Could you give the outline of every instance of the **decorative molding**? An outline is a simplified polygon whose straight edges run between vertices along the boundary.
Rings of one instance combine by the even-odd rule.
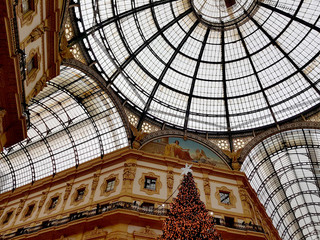
[[[6,110],[2,109],[0,109],[0,137],[1,135],[4,131],[3,126],[3,120],[6,113]]]
[[[6,213],[2,216],[1,220],[0,225],[4,226],[8,225],[10,221],[14,218],[14,211],[17,209],[13,207],[11,208],[5,212]],[[9,212],[12,212],[12,216],[11,214],[9,221],[5,223],[3,223]]]
[[[147,172],[149,173],[142,173],[142,175],[138,182],[140,186],[140,191],[147,193],[148,195],[159,194],[162,186],[162,184],[160,180],[160,176],[155,174],[151,172]],[[144,187],[145,183],[145,179],[148,178],[156,179],[156,183],[155,190],[147,189]]]
[[[236,197],[234,195],[232,190],[227,188],[228,187],[223,186],[221,187],[217,187],[216,190],[215,196],[218,201],[218,204],[221,206],[225,207],[227,209],[235,208],[236,206]],[[226,204],[221,202],[220,197],[220,192],[230,193],[229,194],[229,196],[230,204]]]
[[[141,147],[141,143],[140,143],[143,139],[144,137],[148,135],[149,134],[145,132],[141,129],[139,130],[134,126],[130,123],[130,127],[134,137],[135,137],[133,142],[132,143],[132,147],[135,149],[139,149]]]
[[[231,152],[228,150],[221,150],[225,153],[224,154],[228,156],[232,163],[232,168],[235,170],[239,171],[241,167],[241,163],[237,160],[240,158],[241,151],[242,153],[243,148],[241,148],[235,151]]]
[[[26,196],[24,199],[20,199],[20,202],[16,212],[16,217],[20,214],[23,208],[26,201]]]
[[[94,193],[98,185],[99,180],[100,176],[100,173],[94,173],[92,182],[91,189],[92,193]]]
[[[2,206],[0,208],[0,219],[2,215],[4,212],[5,208],[6,207]]]
[[[37,75],[40,70],[41,57],[40,52],[40,48],[38,47],[35,49],[31,49],[26,60],[26,64],[28,64],[29,61],[36,56],[37,58],[37,64],[36,68],[32,69],[30,73],[27,73],[27,77],[26,82],[27,86],[32,82],[35,80]]]
[[[7,112],[3,109],[0,109],[0,152],[1,152],[6,142],[5,131],[4,132],[3,121],[4,117],[6,113]],[[1,78],[0,80],[1,82]]]
[[[118,186],[120,181],[119,178],[119,174],[112,174],[107,177],[103,179],[103,182],[100,187],[100,196],[104,196],[107,197],[111,194],[115,192],[117,187]],[[110,179],[115,179],[115,181],[114,188],[111,190],[106,192],[107,184],[108,180],[112,180]]]
[[[55,193],[55,194],[49,197],[45,207],[44,213],[47,214],[49,214],[58,209],[58,206],[62,200],[62,193],[58,192]],[[56,204],[55,208],[50,209],[51,204],[52,202],[52,198],[55,198],[58,197],[58,200]]]
[[[151,231],[150,226],[147,226],[143,228],[139,231],[135,231],[133,232],[134,238],[135,239],[156,239],[158,237],[156,233],[152,230]]]
[[[21,22],[21,26],[28,25],[30,25],[32,23],[33,19],[37,14],[38,2],[38,0],[32,0],[33,4],[33,9],[30,9],[27,13],[23,14],[22,9],[22,0],[19,0],[18,2],[17,15],[19,18]]]
[[[68,198],[70,194],[72,189],[72,185],[74,184],[71,183],[66,183],[66,187],[63,199],[64,199],[65,202]]]
[[[135,163],[126,163],[128,162],[124,163],[123,182],[124,181],[128,180],[129,181],[133,181],[135,177],[136,172],[136,168],[137,164]]]
[[[208,178],[204,178],[206,179],[203,179],[203,182],[205,195],[210,196],[211,192],[210,182]]]
[[[48,78],[46,74],[44,74],[37,82],[34,87],[31,91],[26,98],[26,102],[29,103],[32,98],[33,98],[41,92],[39,91],[42,91],[44,87],[48,86],[47,85],[46,83]]]
[[[83,239],[86,240],[102,240],[106,239],[108,232],[103,230],[104,229],[100,229],[96,226],[93,230],[90,231],[85,233]]]
[[[65,35],[65,32],[63,32],[63,33],[60,40],[60,46],[59,51],[61,60],[66,60],[75,58],[74,57],[74,56],[72,52],[70,47],[68,47],[68,41]]]
[[[169,172],[168,170],[167,177],[167,187],[172,190],[173,189],[174,181],[174,175],[172,170],[170,170]]]
[[[72,239],[65,236],[66,235],[61,235],[60,238],[56,239],[59,240],[70,240]]]
[[[39,200],[38,208],[40,209],[43,205],[46,199],[49,192],[48,189],[47,191],[43,191],[41,197],[40,202]]]
[[[70,205],[76,206],[83,202],[84,202],[85,199],[89,191],[88,188],[88,184],[82,184],[76,188],[71,197],[71,200]],[[83,188],[85,189],[84,192],[82,199],[78,200],[76,200],[78,195],[78,190]]]
[[[36,211],[36,206],[37,202],[38,201],[34,200],[32,201],[26,205],[26,206],[23,211],[22,215],[20,219],[20,221],[25,221],[30,218],[32,217],[32,216]],[[33,204],[34,206],[30,215],[26,216],[27,213],[29,209],[29,206],[32,206]]]
[[[45,32],[49,30],[50,29],[43,24],[45,23],[42,23],[40,24],[32,30],[28,37],[24,39],[20,46],[22,49],[26,48],[27,45],[35,41],[41,37],[45,34]]]

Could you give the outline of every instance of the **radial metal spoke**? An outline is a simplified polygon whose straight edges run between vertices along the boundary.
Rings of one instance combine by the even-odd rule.
[[[165,4],[176,1],[179,1],[177,0],[160,0],[162,1],[152,2],[150,3],[127,11],[120,14],[107,19],[99,23],[92,27],[87,29],[83,32],[73,38],[69,41],[68,42],[68,47],[70,47],[77,43],[81,41],[88,36],[110,24],[114,22],[129,16],[135,13],[146,10],[152,7]]]
[[[243,48],[244,47],[246,54],[256,78],[261,91],[263,95],[270,112],[276,125],[278,125],[278,123],[276,117],[269,101],[262,84],[257,71],[250,54],[247,46],[244,39],[242,34],[238,25],[236,25],[238,33],[242,43]]]
[[[176,18],[171,21],[158,31],[152,36],[148,39],[138,48],[132,53],[129,56],[118,68],[116,72],[111,76],[110,81],[111,82],[113,82],[120,74],[123,70],[132,60],[136,58],[137,55],[141,52],[148,46],[158,37],[163,34],[164,30],[165,31],[175,24],[183,18],[192,12],[192,10],[190,7],[189,9],[182,13]]]
[[[280,9],[269,5],[263,2],[259,1],[257,1],[257,4],[263,7],[278,13],[293,20],[297,22],[319,32],[320,32],[320,28],[318,27],[314,24],[312,24],[302,19],[297,17],[296,15],[292,15],[287,12],[283,11]],[[316,22],[320,19],[318,18]]]
[[[252,17],[248,15],[250,19],[258,28],[260,30],[267,36],[270,41],[284,56],[294,67],[298,73],[300,73],[308,84],[316,91],[319,96],[320,94],[320,90],[316,87],[316,83],[313,83],[309,78],[297,64],[284,50],[275,39],[273,39],[271,35]]]
[[[190,111],[192,98],[194,89],[197,76],[203,53],[205,48],[210,31],[210,28],[207,28],[206,33],[203,40],[201,48],[199,54],[197,63],[195,69],[194,73],[190,90],[188,100],[186,112],[185,118],[184,129],[187,130],[188,123]]]
[[[165,67],[161,73],[155,85],[154,86],[152,91],[145,106],[142,114],[140,118],[138,123],[137,128],[139,130],[141,129],[142,125],[150,106],[153,99],[159,86],[175,58],[180,51],[180,50],[192,33],[199,23],[199,20],[197,20],[192,26],[179,44],[174,53],[173,53]]]

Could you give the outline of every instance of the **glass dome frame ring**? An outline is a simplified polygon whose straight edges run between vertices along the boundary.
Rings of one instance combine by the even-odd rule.
[[[221,30],[222,28],[226,30],[236,28],[236,25],[240,26],[244,23],[249,20],[248,15],[249,15],[253,16],[259,6],[258,3],[257,5],[258,0],[248,0],[252,3],[250,3],[248,8],[244,9],[242,8],[244,4],[237,9],[232,13],[238,13],[243,12],[236,17],[232,19],[229,19],[224,21],[224,19],[230,18],[229,16],[219,17],[213,17],[207,14],[201,13],[195,2],[198,0],[189,0],[194,13],[199,20],[204,24],[212,29]],[[210,19],[213,19],[217,21],[210,21]],[[233,7],[230,7],[226,9],[230,9]]]

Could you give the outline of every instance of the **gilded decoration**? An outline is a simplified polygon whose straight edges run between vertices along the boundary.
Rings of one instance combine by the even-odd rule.
[[[162,184],[160,180],[160,176],[155,174],[151,172],[147,172],[149,173],[142,173],[142,175],[138,182],[139,182],[140,188],[141,191],[146,193],[150,195],[157,194],[159,194],[160,190],[162,186]],[[146,178],[155,179],[156,181],[155,185],[155,189],[149,189],[145,188],[145,182]]]
[[[3,123],[3,119],[6,113],[7,112],[3,109],[0,109],[0,152],[1,150],[5,144],[6,141],[4,132]]]
[[[134,231],[133,234],[136,240],[137,239],[155,239],[157,238],[157,234],[149,227],[151,226],[147,226],[143,228],[139,231]]]
[[[20,199],[20,202],[16,212],[16,216],[18,216],[21,212],[23,208],[26,201],[26,199]]]
[[[64,195],[63,199],[64,197],[64,201],[66,201],[68,198],[71,192],[72,188],[72,183],[66,183],[66,187]]]
[[[107,177],[103,179],[103,182],[100,188],[100,196],[104,196],[107,197],[111,194],[115,192],[117,187],[118,186],[120,181],[119,178],[119,174],[112,174]],[[107,190],[107,185],[109,180],[112,180],[113,178],[115,182],[113,187],[114,188],[108,191]]]
[[[91,189],[92,193],[95,191],[98,185],[100,174],[101,173],[94,173],[92,182]]]
[[[55,193],[55,194],[49,197],[47,203],[46,202],[44,213],[47,214],[51,213],[52,212],[58,208],[58,206],[62,200],[62,193],[58,192]],[[52,205],[52,199],[54,198],[58,198],[57,203],[56,202],[55,207],[50,209],[51,203]]]
[[[96,226],[93,230],[90,231],[85,233],[83,239],[86,240],[102,240],[106,239],[108,233],[102,229],[100,229]]]
[[[32,201],[26,205],[26,206],[23,211],[21,218],[21,221],[25,221],[30,218],[31,218],[34,212],[36,212],[36,206],[37,202],[38,201],[34,200]],[[33,204],[34,206],[30,214],[28,216],[27,214],[29,210],[29,207],[32,206]]]
[[[35,97],[35,96],[40,93],[39,92],[43,90],[43,88],[47,86],[46,81],[47,83],[47,76],[45,73],[37,82],[34,87],[26,98],[26,102],[29,103],[31,99]]]
[[[139,130],[130,123],[130,127],[134,137],[135,137],[133,142],[132,143],[132,147],[135,149],[139,149],[141,146],[141,142],[143,138],[147,135],[149,134],[145,132],[144,133],[143,129],[141,129]]]
[[[19,18],[21,22],[21,26],[28,25],[29,25],[32,23],[33,19],[37,14],[38,2],[38,0],[29,0],[29,11],[28,11],[25,13],[23,13],[23,9],[22,5],[24,0],[19,0],[18,2],[17,15]]]
[[[136,163],[126,163],[128,162],[124,163],[124,167],[123,180],[126,181],[126,180],[133,181],[135,177],[136,169]]]
[[[173,171],[169,171],[167,175],[167,187],[170,189],[174,188],[173,187],[174,182],[174,178]]]
[[[236,197],[234,195],[232,190],[227,188],[228,187],[223,186],[221,187],[217,187],[216,190],[215,196],[218,201],[218,204],[221,206],[225,207],[227,209],[235,208],[236,206]],[[229,195],[229,203],[222,203],[220,197],[220,192],[223,193],[228,193]]]
[[[3,119],[6,113],[7,112],[3,109],[0,109],[0,137],[1,135],[4,131],[3,126]]]
[[[88,188],[88,184],[81,184],[80,186],[76,188],[71,197],[71,201],[70,205],[72,205],[76,206],[83,202],[84,202],[85,199],[89,191]],[[82,199],[77,199],[78,197],[78,190],[83,189],[84,187],[84,193],[82,197],[80,198]]]
[[[60,238],[56,239],[59,240],[70,240],[72,239],[65,236],[66,235],[61,235]]]
[[[45,32],[49,30],[49,28],[47,27],[42,23],[32,30],[28,37],[23,41],[20,45],[22,49],[26,48],[27,45],[35,41],[41,37],[45,34]]]
[[[235,170],[239,171],[241,167],[241,163],[239,161],[240,156],[243,149],[244,148],[242,148],[235,151],[231,152],[227,150],[223,150],[223,151],[229,158],[232,162],[232,168]]]
[[[251,205],[252,203],[251,199],[248,194],[246,189],[244,186],[240,186],[239,189],[239,193],[242,204],[244,211],[243,209],[245,215],[252,217]]]
[[[47,197],[49,191],[43,191],[41,195],[41,198],[39,202],[38,206],[39,210],[43,205]]]
[[[26,60],[26,63],[30,62],[34,57],[36,57],[36,61],[34,63],[37,65],[31,71],[27,73],[27,86],[32,82],[35,80],[37,75],[40,70],[40,66],[41,58],[39,47],[35,48],[37,49],[31,49]]]
[[[60,56],[60,57],[62,60],[73,59],[74,57],[70,47],[68,47],[68,43],[67,39],[65,35],[65,33],[63,33],[62,37],[61,35],[60,48],[59,46],[60,50],[59,52]]]
[[[1,221],[0,225],[4,226],[9,224],[9,223],[12,219],[14,215],[15,208],[10,208],[10,209],[6,211],[3,215],[1,219]],[[6,220],[8,213],[10,213],[11,211],[12,213],[8,221],[4,223],[5,219]]]
[[[1,217],[5,209],[5,207],[3,206],[1,207],[0,208],[0,217]]]
[[[211,193],[211,189],[209,179],[207,179],[207,178],[203,180],[204,188],[205,195],[210,195]]]

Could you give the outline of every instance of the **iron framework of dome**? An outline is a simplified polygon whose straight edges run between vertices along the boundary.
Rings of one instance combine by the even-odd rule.
[[[4,152],[0,152],[0,193],[8,191],[35,181],[51,175],[52,176],[66,169],[76,166],[80,164],[116,150],[128,146],[128,135],[121,116],[117,107],[110,96],[90,77],[79,70],[69,67],[61,66],[60,75],[49,82],[47,87],[36,97],[34,98],[29,106],[30,114],[30,126],[28,130],[28,138],[8,148]]]
[[[279,133],[264,140],[254,147],[244,161],[241,170],[245,172],[251,185],[256,192],[267,213],[272,220],[274,225],[278,231],[281,238],[285,240],[320,239],[320,193],[319,195],[320,183],[319,179],[320,175],[319,159],[320,157],[320,133],[319,129],[297,129]]]
[[[103,76],[105,80],[132,109],[140,114],[139,129],[145,119],[152,119],[176,128],[207,133],[236,133],[263,128],[290,120],[320,105],[319,72],[320,26],[319,22],[320,2],[315,0],[308,1],[270,0],[261,1],[249,0],[163,0],[149,1],[145,0],[135,1],[93,1],[75,0],[71,3],[74,22],[78,28],[74,38],[69,41],[70,46],[78,42],[82,44],[88,63],[93,63],[96,70]]]

